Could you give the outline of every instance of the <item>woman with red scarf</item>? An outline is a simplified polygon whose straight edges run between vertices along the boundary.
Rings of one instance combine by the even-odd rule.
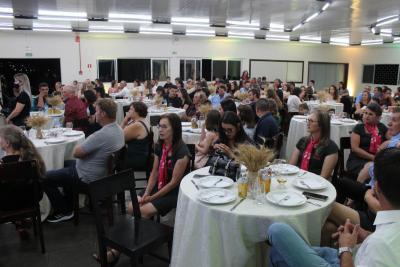
[[[359,173],[366,163],[374,160],[376,154],[379,146],[387,139],[387,127],[379,121],[382,114],[382,109],[377,103],[369,103],[367,106],[363,114],[362,119],[363,123],[355,126],[351,135],[351,152],[348,159],[346,167],[351,176],[350,178],[356,179]]]
[[[338,159],[338,147],[330,138],[330,118],[329,113],[317,110],[311,114],[307,120],[307,129],[310,134],[311,135],[301,138],[298,142],[291,156],[290,164],[296,165],[302,169],[316,174],[330,180],[334,168]]]

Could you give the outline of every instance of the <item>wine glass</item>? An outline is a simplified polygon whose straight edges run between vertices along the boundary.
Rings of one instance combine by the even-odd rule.
[[[287,181],[286,177],[283,176],[282,170],[283,166],[282,165],[286,163],[286,160],[284,159],[276,159],[273,161],[273,165],[275,165],[275,167],[274,169],[276,173],[277,181],[279,183],[279,187],[280,189],[284,189],[285,188],[285,184]]]

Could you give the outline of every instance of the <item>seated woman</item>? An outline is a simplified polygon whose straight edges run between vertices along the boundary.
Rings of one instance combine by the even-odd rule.
[[[214,150],[221,152],[229,158],[234,159],[235,157],[234,153],[234,149],[240,144],[245,143],[252,143],[251,139],[247,135],[244,129],[241,121],[237,114],[231,111],[226,111],[223,115],[219,129],[219,139],[214,146]]]
[[[84,100],[87,107],[87,112],[89,124],[85,133],[86,137],[87,137],[101,128],[101,125],[96,122],[95,114],[96,110],[94,104],[96,102],[97,98],[95,92],[92,90],[87,90],[85,91],[84,92]]]
[[[363,119],[362,118],[362,114],[365,108],[363,107],[365,107],[369,104],[371,100],[371,96],[369,92],[368,91],[364,91],[362,94],[362,97],[360,102],[355,104],[355,107],[356,109],[354,113],[354,119],[359,120]]]
[[[182,106],[180,107],[183,108],[186,112],[191,105],[192,105],[192,101],[189,96],[186,90],[186,89],[183,88],[179,90],[178,89],[177,94],[178,98],[181,99]]]
[[[195,159],[195,169],[201,168],[205,166],[213,148],[212,146],[219,137],[219,126],[221,118],[220,113],[216,110],[210,110],[207,114],[204,127],[203,127],[200,139],[201,141],[195,146],[196,150]]]
[[[383,124],[379,122],[382,111],[381,107],[375,103],[368,104],[363,114],[362,123],[355,126],[351,135],[351,152],[346,164],[347,170],[351,175],[351,178],[355,178],[367,162],[373,161],[379,147],[387,138],[387,127]]]
[[[25,125],[25,121],[26,119],[29,115],[31,107],[31,101],[29,96],[25,91],[20,88],[18,84],[14,84],[13,92],[15,97],[12,102],[11,100],[9,109],[11,112],[7,117],[5,121],[6,121],[7,124],[12,123],[17,126],[21,126]]]
[[[242,121],[243,127],[247,135],[250,139],[253,139],[255,128],[255,120],[254,113],[250,105],[240,105],[238,108],[238,115],[241,121]]]
[[[26,137],[21,129],[12,125],[8,125],[0,128],[0,148],[5,152],[5,156],[1,159],[0,164],[18,161],[35,160],[37,164],[38,172],[40,178],[45,178],[46,170],[44,162],[42,158],[31,141]],[[3,186],[0,186],[0,211],[8,211],[20,208],[24,208],[26,203],[32,202],[32,194],[29,194],[30,188],[27,188],[27,193],[18,195],[18,199],[14,196],[12,190]],[[15,222],[17,230],[22,238],[26,238],[29,234],[25,229],[23,221]]]
[[[330,101],[340,102],[339,101],[339,93],[337,87],[335,85],[331,85],[328,90],[327,100]]]
[[[309,117],[307,121],[307,129],[310,134],[309,136],[301,138],[296,145],[296,147],[293,152],[290,159],[290,164],[296,165],[302,169],[319,175],[331,181],[331,176],[338,159],[338,147],[330,138],[330,117],[328,113],[316,109]]]
[[[143,102],[133,102],[130,106],[130,108],[123,121],[121,125],[124,131],[124,135],[127,146],[127,151],[124,164],[125,168],[131,168],[136,171],[142,171],[147,170],[147,166],[149,157],[150,150],[150,146],[152,143],[149,127],[146,121],[146,117],[148,112],[147,107]]]

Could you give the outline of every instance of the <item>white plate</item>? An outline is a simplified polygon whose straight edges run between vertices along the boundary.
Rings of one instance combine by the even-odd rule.
[[[295,186],[302,189],[309,190],[320,190],[325,188],[328,186],[326,181],[324,179],[312,177],[313,178],[300,178],[296,179],[292,182],[294,186]]]
[[[305,196],[300,193],[294,191],[286,190],[279,190],[275,191],[272,191],[267,194],[266,197],[268,201],[276,205],[287,207],[293,207],[303,205],[307,200]]]
[[[293,118],[300,119],[305,119],[308,117],[305,115],[296,115],[292,117],[295,117]]]
[[[182,122],[182,127],[191,127],[191,122]]]
[[[232,202],[236,200],[237,195],[235,191],[225,189],[217,188],[211,188],[209,189],[203,189],[198,192],[198,199],[203,202],[209,204],[224,204]]]
[[[205,177],[198,180],[197,185],[201,186],[199,187],[210,188],[224,188],[232,186],[234,184],[233,180],[227,177],[221,176],[207,176],[209,177]],[[223,180],[219,182],[217,181],[221,180],[221,179]],[[215,186],[214,184],[217,182],[218,182]]]
[[[71,137],[78,136],[83,134],[83,132],[81,131],[69,130],[71,131],[64,132],[63,135],[67,137]]]
[[[193,174],[206,175],[211,175],[209,171],[210,170],[210,166],[206,166],[208,167],[204,167],[200,169],[194,171]]]
[[[47,116],[52,117],[59,117],[64,115],[64,110],[58,110],[62,112],[61,113],[55,114],[51,114],[47,113]]]
[[[345,123],[355,123],[356,121],[352,119],[344,118],[339,121],[341,121]]]
[[[281,174],[286,175],[295,174],[299,172],[301,170],[296,166],[288,164],[275,164],[270,166],[273,172],[279,171]]]
[[[65,142],[67,140],[64,138],[48,138],[50,139],[46,139],[44,142],[47,144],[57,144]]]
[[[331,124],[336,125],[341,125],[344,123],[342,121],[334,120],[333,121],[332,119]]]

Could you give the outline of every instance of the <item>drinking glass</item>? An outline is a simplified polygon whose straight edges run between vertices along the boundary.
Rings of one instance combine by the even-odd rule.
[[[281,164],[285,164],[286,162],[286,160],[282,159],[276,159],[273,161],[273,165],[277,165],[274,169],[276,173],[277,181],[279,183],[279,187],[280,189],[284,189],[285,188],[285,184],[287,181],[286,177],[283,176],[281,169],[282,168]]]
[[[240,198],[245,198],[247,197],[248,185],[248,181],[247,177],[243,176],[239,178],[238,183],[238,194]]]
[[[68,130],[72,130],[73,128],[73,123],[71,122],[66,122],[66,127]]]

